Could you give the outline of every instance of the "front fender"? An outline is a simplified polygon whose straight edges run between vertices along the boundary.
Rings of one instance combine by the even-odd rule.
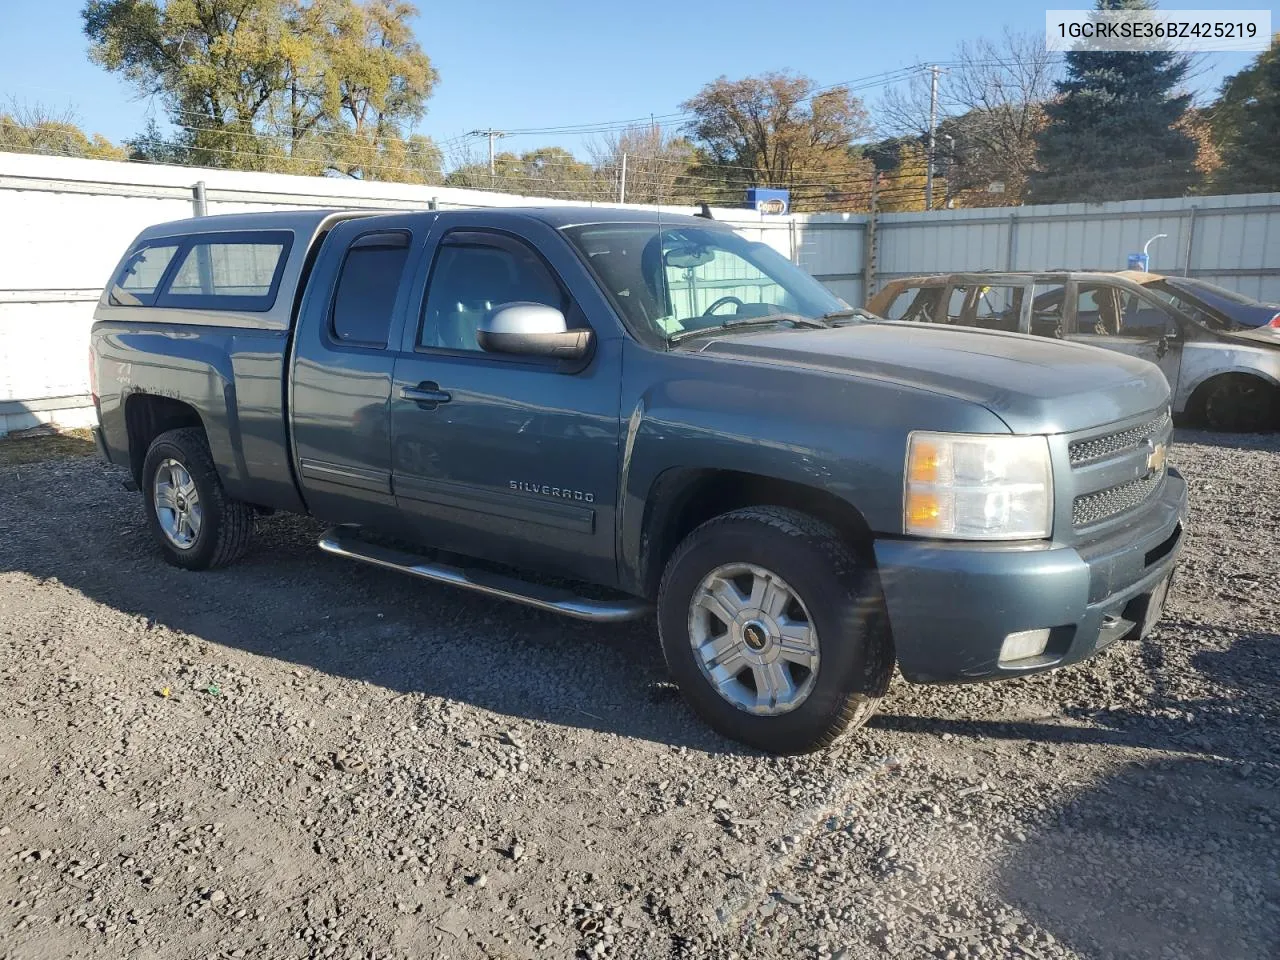
[[[848,503],[862,515],[872,532],[900,533],[902,484],[907,434],[914,428],[1007,434],[1008,428],[995,414],[976,404],[914,388],[816,371],[672,352],[660,353],[629,344],[624,363],[618,524],[619,570],[622,581],[633,586],[641,584],[647,507],[666,494],[662,483],[676,471],[703,470],[733,471],[823,490]]]

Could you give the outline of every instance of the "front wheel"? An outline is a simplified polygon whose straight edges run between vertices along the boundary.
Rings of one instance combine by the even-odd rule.
[[[657,605],[662,646],[668,667],[693,709],[720,734],[772,753],[792,754],[818,750],[870,717],[888,687],[893,665],[892,643],[874,575],[830,526],[795,510],[757,506],[719,516],[695,529],[676,550],[665,569]]]
[[[226,565],[239,558],[248,547],[254,524],[254,508],[228,497],[218,476],[203,432],[196,428],[180,428],[162,434],[151,444],[143,465],[143,485],[148,525],[159,544],[167,562],[186,569],[199,570]]]

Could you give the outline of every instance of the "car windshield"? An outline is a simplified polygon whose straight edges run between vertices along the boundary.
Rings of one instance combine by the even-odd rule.
[[[812,325],[833,314],[852,315],[849,306],[767,244],[750,241],[723,227],[623,222],[574,226],[563,228],[634,329],[670,341],[701,331],[757,323]]]
[[[1246,305],[1259,305],[1259,301],[1235,291],[1220,286],[1207,281],[1190,278],[1166,278],[1163,282],[1170,287],[1193,294],[1201,293],[1210,295],[1225,301]]]

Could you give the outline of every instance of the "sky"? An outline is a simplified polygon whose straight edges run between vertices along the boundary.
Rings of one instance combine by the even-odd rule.
[[[811,76],[821,86],[856,81],[930,61],[952,59],[959,41],[998,35],[1003,28],[1043,32],[1045,7],[1022,0],[984,0],[980,3],[916,0],[909,4],[847,0],[763,0],[703,1],[698,8],[675,2],[628,4],[578,0],[473,0],[445,3],[418,0],[421,13],[414,25],[420,42],[441,76],[418,130],[451,149],[483,142],[465,139],[466,131],[487,127],[513,131],[678,115],[680,103],[722,74],[733,78],[786,68]],[[164,121],[162,104],[139,98],[126,82],[89,62],[80,13],[85,0],[0,0],[0,111],[10,99],[74,112],[84,128],[118,142],[141,131],[150,115]],[[1246,66],[1253,54],[1216,54],[1203,57],[1189,86],[1201,101],[1213,96],[1222,78]],[[557,143],[585,158],[591,137],[567,133],[510,135],[499,149],[521,151]],[[1242,0],[1193,0],[1189,3],[1163,3],[1162,9],[1240,9]],[[872,109],[885,88],[881,84],[858,91]],[[1088,0],[1053,1],[1052,7],[1089,6]]]

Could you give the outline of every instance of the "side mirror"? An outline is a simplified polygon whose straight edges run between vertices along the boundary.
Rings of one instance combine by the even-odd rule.
[[[591,346],[592,334],[591,330],[569,330],[561,310],[539,303],[517,301],[501,304],[486,313],[477,329],[477,343],[486,352],[575,360],[585,357]]]

